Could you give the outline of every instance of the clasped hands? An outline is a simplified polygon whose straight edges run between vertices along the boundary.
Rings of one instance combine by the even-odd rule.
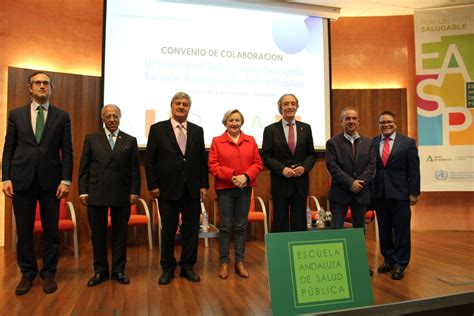
[[[298,165],[299,166],[291,167],[285,167],[282,172],[283,175],[288,178],[295,177],[299,177],[304,174],[305,170],[306,169],[302,166]]]
[[[243,175],[234,176],[232,177],[232,181],[235,186],[241,189],[242,189],[247,186],[247,178],[246,176],[242,174]]]

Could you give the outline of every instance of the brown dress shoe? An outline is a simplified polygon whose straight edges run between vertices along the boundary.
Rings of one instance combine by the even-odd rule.
[[[221,263],[218,274],[221,279],[227,279],[228,277],[229,272],[228,269],[228,264],[226,263]]]
[[[235,270],[238,275],[242,277],[247,278],[249,277],[249,274],[245,267],[243,262],[242,261],[238,261],[235,266]]]

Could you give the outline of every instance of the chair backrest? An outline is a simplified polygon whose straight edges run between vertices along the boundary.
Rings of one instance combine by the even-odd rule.
[[[132,204],[131,207],[131,215],[136,215],[137,213],[137,204]]]
[[[254,189],[252,186],[251,195],[250,203],[249,212],[255,212],[255,204],[254,193]]]
[[[66,202],[65,198],[61,198],[59,208],[59,219],[66,219],[67,210],[66,209]],[[38,200],[36,206],[35,222],[36,221],[41,221],[40,209],[40,205]]]

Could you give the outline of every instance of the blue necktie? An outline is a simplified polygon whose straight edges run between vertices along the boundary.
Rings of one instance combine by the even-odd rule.
[[[114,133],[110,133],[108,138],[109,142],[110,145],[112,150],[114,149],[114,145],[115,143],[113,137],[114,137]]]

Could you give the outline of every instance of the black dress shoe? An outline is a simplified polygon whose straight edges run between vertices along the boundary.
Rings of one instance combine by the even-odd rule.
[[[15,290],[15,294],[18,295],[23,295],[25,294],[31,289],[33,281],[31,279],[24,277],[22,277],[22,278],[17,286]]]
[[[98,285],[103,282],[107,280],[109,280],[109,275],[104,273],[95,273],[93,277],[88,281],[87,285],[88,287],[92,287]]]
[[[390,263],[385,261],[382,265],[379,266],[377,270],[379,274],[380,273],[384,273],[389,272],[393,270],[393,264]]]
[[[183,277],[192,282],[199,282],[200,280],[200,279],[199,275],[192,270],[190,269],[182,269],[180,273],[180,276]]]
[[[113,273],[112,275],[112,279],[116,281],[121,284],[130,284],[130,281],[127,275],[123,273]]]
[[[46,294],[50,294],[55,292],[57,289],[57,285],[54,277],[48,277],[43,279],[43,290]]]
[[[172,271],[164,271],[160,277],[158,281],[159,284],[164,285],[170,283],[171,281],[174,277],[174,272]]]
[[[391,279],[392,278],[394,280],[399,280],[403,279],[404,275],[404,268],[398,265],[396,265],[392,271]]]

